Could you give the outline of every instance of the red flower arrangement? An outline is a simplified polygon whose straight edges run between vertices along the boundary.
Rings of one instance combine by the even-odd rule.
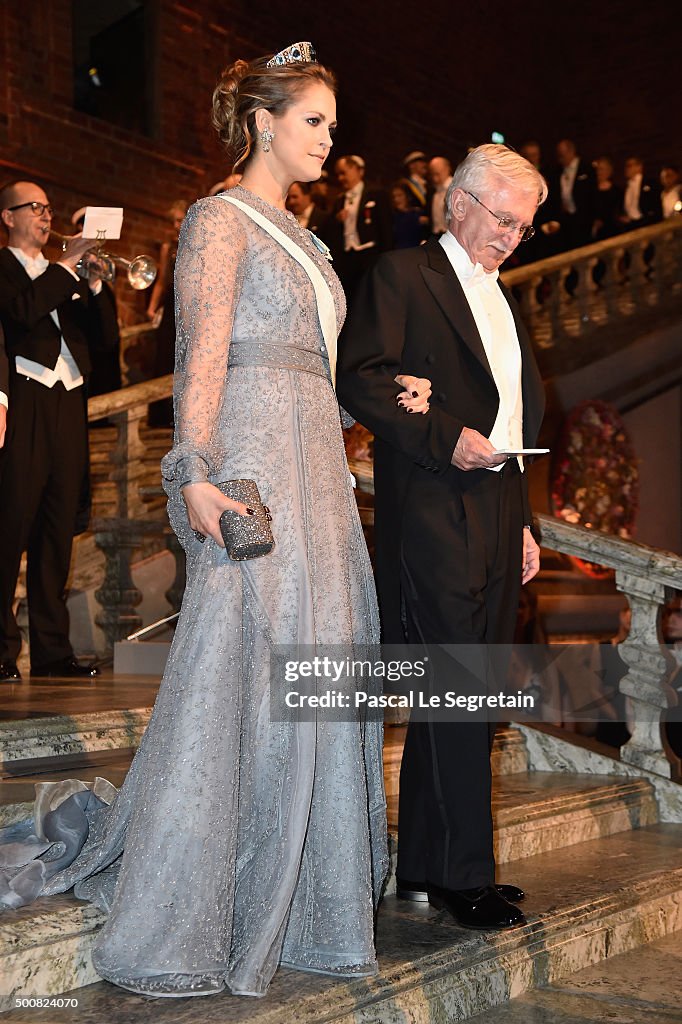
[[[365,462],[372,462],[373,458],[373,446],[374,436],[364,427],[356,422],[353,426],[344,430],[344,440],[347,458]]]
[[[620,416],[614,407],[602,401],[586,400],[574,408],[565,421],[557,448],[552,472],[551,503],[553,513],[557,518],[626,539],[632,537],[638,508],[639,484],[637,462],[632,445]],[[608,578],[612,570],[574,557],[573,562],[585,573],[596,578]]]

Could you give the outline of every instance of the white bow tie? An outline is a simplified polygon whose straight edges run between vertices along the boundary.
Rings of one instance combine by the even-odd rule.
[[[25,268],[30,277],[34,279],[42,274],[46,270],[49,265],[49,261],[41,254],[36,257],[25,257]]]

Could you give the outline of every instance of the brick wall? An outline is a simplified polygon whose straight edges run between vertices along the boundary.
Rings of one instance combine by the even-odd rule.
[[[44,0],[40,3],[4,4],[0,16],[0,167],[3,177],[22,176],[42,181],[59,213],[54,226],[67,229],[67,214],[82,204],[124,205],[127,217],[119,252],[152,251],[167,234],[163,214],[174,198],[194,199],[225,173],[226,167],[209,125],[210,94],[221,65],[238,56],[253,56],[301,38],[313,38],[321,58],[337,71],[340,82],[338,152],[361,152],[368,160],[371,177],[387,182],[398,173],[401,156],[416,147],[458,159],[469,145],[487,141],[493,128],[502,131],[513,145],[537,136],[549,157],[556,139],[572,134],[585,157],[610,152],[619,167],[628,151],[641,150],[653,172],[662,159],[682,160],[679,126],[679,55],[682,51],[680,21],[667,5],[620,0],[599,6],[578,0],[568,6],[530,0],[522,4],[479,3],[465,6],[436,0],[427,5],[379,2],[293,5],[290,0],[194,0],[185,4],[155,0],[154,138],[143,137],[72,110],[71,0]],[[119,284],[118,292],[126,322],[142,318],[146,298]]]

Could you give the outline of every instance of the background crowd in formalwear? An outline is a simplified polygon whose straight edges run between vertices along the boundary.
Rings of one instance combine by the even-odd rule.
[[[422,150],[407,154],[400,172],[388,188],[370,187],[371,172],[360,155],[346,155],[336,159],[332,174],[311,185],[294,184],[287,203],[303,227],[309,227],[330,246],[336,269],[351,296],[361,272],[384,250],[411,247],[445,231],[444,198],[453,173],[450,159],[439,155],[429,158]],[[620,174],[607,155],[584,159],[571,139],[563,139],[556,145],[555,162],[545,161],[538,142],[528,141],[518,150],[545,176],[550,188],[548,201],[539,208],[535,223],[535,236],[518,249],[508,264],[529,263],[654,223],[682,212],[682,178],[678,167],[670,161],[659,168],[649,168],[640,156],[628,156]]]

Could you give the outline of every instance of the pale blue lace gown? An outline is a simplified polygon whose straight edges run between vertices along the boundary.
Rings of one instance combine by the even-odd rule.
[[[145,738],[113,807],[101,814],[83,851],[74,864],[47,883],[45,894],[64,890],[76,883],[76,894],[110,910],[94,952],[97,972],[116,984],[152,994],[188,994],[229,988],[234,993],[263,995],[279,962],[305,969],[348,975],[374,974],[373,911],[388,866],[380,725],[336,722],[271,723],[269,715],[269,644],[288,642],[315,645],[376,642],[378,626],[372,575],[346,464],[337,402],[328,377],[318,375],[325,356],[312,284],[297,262],[243,212],[216,196],[193,205],[181,232],[176,271],[178,337],[175,380],[176,434],[173,450],[163,459],[171,521],[188,552],[188,579],[182,610],[164,678]],[[238,477],[255,479],[273,515],[274,552],[252,561],[235,563],[210,539],[202,546],[190,532],[178,485],[207,477],[215,482]],[[344,313],[343,294],[331,267],[296,221],[240,187],[230,193],[263,213],[308,252],[330,284],[340,327]]]

